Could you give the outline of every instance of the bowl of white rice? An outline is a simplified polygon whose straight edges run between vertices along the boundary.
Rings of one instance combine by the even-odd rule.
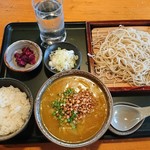
[[[18,80],[11,78],[0,78],[0,141],[4,141],[10,139],[14,137],[23,131],[27,125],[29,121],[32,114],[33,106],[33,97],[31,92],[29,88],[22,82]]]

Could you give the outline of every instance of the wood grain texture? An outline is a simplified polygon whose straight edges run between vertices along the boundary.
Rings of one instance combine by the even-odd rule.
[[[73,21],[93,21],[114,20],[150,20],[150,0],[64,0],[64,13],[66,22]],[[31,0],[0,0],[0,11],[1,9],[0,18],[0,47],[1,47],[3,36],[5,26],[9,23],[14,22],[36,22],[35,18],[31,3]],[[145,150],[150,149],[150,138],[146,139],[142,139],[114,141],[99,141],[87,147],[77,149],[79,150],[121,150]],[[11,145],[0,145],[0,150],[48,150],[52,149],[59,150],[63,150],[67,149],[58,146],[52,143],[39,143],[35,144],[31,144]]]
[[[74,149],[73,150],[121,150],[148,150],[150,147],[150,141],[145,139],[141,140],[130,141],[117,141],[119,142],[111,141],[107,142],[101,141],[99,141],[87,147],[80,148]],[[52,143],[38,143],[34,144],[28,144],[10,145],[0,145],[0,150],[72,150],[71,148],[66,148],[58,146]]]
[[[150,18],[150,1],[148,0],[64,0],[64,10],[65,20],[66,22],[71,21],[86,21],[117,20],[139,20],[144,19],[149,20]],[[0,7],[1,11],[0,16],[0,46],[1,48],[3,34],[5,26],[9,23],[12,22],[36,22],[35,18],[31,3],[31,0],[1,0],[0,3]]]

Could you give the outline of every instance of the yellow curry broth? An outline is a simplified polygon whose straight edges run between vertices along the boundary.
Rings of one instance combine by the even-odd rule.
[[[44,124],[48,131],[54,135],[56,137],[61,140],[74,143],[84,141],[95,135],[99,130],[102,126],[107,116],[107,103],[104,95],[99,87],[94,83],[88,79],[78,76],[70,76],[59,79],[50,85],[45,91],[42,97],[41,106],[41,114],[42,120]],[[94,111],[86,115],[85,118],[81,119],[78,123],[76,128],[74,129],[70,127],[61,127],[58,121],[52,114],[53,110],[52,106],[51,106],[53,101],[58,98],[58,93],[61,93],[65,91],[68,87],[74,88],[77,92],[81,90],[82,89],[89,89],[93,94],[96,100],[96,104],[94,107]]]

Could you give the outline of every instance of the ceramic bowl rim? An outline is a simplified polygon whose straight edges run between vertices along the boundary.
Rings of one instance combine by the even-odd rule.
[[[95,142],[104,135],[104,134],[107,130],[109,128],[112,115],[113,102],[112,97],[109,90],[108,89],[99,79],[90,73],[85,71],[77,70],[70,70],[72,71],[67,71],[58,73],[54,75],[47,80],[43,84],[39,90],[36,97],[34,105],[34,113],[36,122],[38,126],[41,131],[45,136],[47,139],[61,146],[66,147],[74,148],[86,146],[91,144]],[[103,126],[97,134],[90,139],[86,141],[79,143],[68,143],[60,140],[56,138],[47,132],[44,126],[41,121],[40,113],[39,109],[40,105],[40,99],[42,95],[42,94],[49,84],[50,84],[56,80],[58,79],[56,78],[72,75],[77,75],[82,76],[83,73],[85,75],[83,76],[89,78],[91,81],[91,77],[93,82],[96,81],[100,82],[97,84],[101,85],[102,90],[103,90],[106,95],[105,94],[107,101],[108,105],[108,109],[109,109],[107,118]]]
[[[19,87],[23,87],[24,88],[25,88],[28,93],[30,97],[28,97],[30,102],[30,107],[31,105],[30,111],[28,117],[21,128],[14,132],[5,136],[0,136],[0,141],[3,141],[11,139],[16,136],[24,130],[28,124],[31,118],[33,111],[33,107],[34,105],[33,100],[34,102],[33,96],[31,92],[31,91],[26,84],[19,80],[13,78],[9,78],[10,77],[6,78],[0,78],[0,82],[8,82],[8,81],[12,83],[8,85],[11,85],[18,88],[22,91]],[[16,84],[14,85],[18,84],[20,86],[18,87],[19,86],[14,86],[13,84]],[[2,87],[1,85],[0,89]]]
[[[17,72],[29,72],[37,68],[40,64],[42,60],[42,51],[39,45],[36,43],[32,41],[28,40],[19,40],[17,41],[16,41],[11,44],[7,47],[5,52],[4,53],[4,62],[7,67],[11,70]],[[39,56],[39,57],[36,63],[30,67],[25,69],[16,69],[10,66],[8,61],[7,60],[7,56],[8,52],[12,49],[11,48],[20,43],[22,42],[23,43],[27,43],[34,46],[38,50]]]
[[[49,52],[49,48],[53,46],[58,44],[59,45],[69,45],[73,47],[72,51],[73,49],[73,51],[78,53],[79,60],[77,64],[73,69],[79,69],[80,65],[81,67],[82,59],[82,54],[78,47],[71,43],[67,42],[57,42],[55,43],[54,43],[47,47],[47,48],[44,53],[44,62],[45,66],[47,69],[48,70],[53,73],[56,74],[54,73],[59,73],[59,71],[54,70],[49,67],[47,63],[47,59],[46,55],[47,57],[47,52]],[[55,51],[56,50],[52,50],[50,51],[49,55],[51,52],[51,51]],[[63,70],[62,72],[64,72]]]

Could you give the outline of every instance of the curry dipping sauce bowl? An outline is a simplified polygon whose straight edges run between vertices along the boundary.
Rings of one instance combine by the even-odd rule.
[[[45,51],[44,54],[44,63],[48,71],[52,72],[53,73],[63,72],[56,69],[57,68],[58,68],[57,66],[62,66],[62,68],[64,68],[63,71],[71,70],[70,68],[68,69],[64,67],[63,66],[67,66],[71,65],[71,63],[69,64],[70,63],[62,60],[71,60],[67,58],[69,57],[65,57],[68,56],[69,52],[73,51],[75,56],[79,57],[78,58],[75,62],[74,67],[73,65],[72,69],[79,69],[80,66],[82,62],[82,54],[79,48],[78,48],[74,45],[70,43],[66,42],[58,42],[56,43],[55,43],[49,46],[48,47]],[[67,55],[66,53],[60,53],[65,55],[66,56],[59,55],[57,59],[56,60],[58,61],[54,63],[56,64],[51,66],[53,66],[52,68],[49,64],[50,60],[50,54],[55,53],[56,55],[56,50],[58,55],[58,49],[64,49],[68,51]],[[53,64],[52,58],[51,61]],[[54,56],[53,59],[54,61]],[[60,69],[60,67],[59,68]]]
[[[23,131],[25,130],[30,120],[31,116],[33,112],[33,97],[31,92],[29,88],[22,82],[16,79],[10,78],[0,78],[0,119],[1,123],[0,134],[0,141],[4,141],[15,138],[18,135]],[[6,88],[8,89],[9,87],[9,91],[6,92]],[[13,86],[13,88],[10,88],[10,86]],[[25,99],[25,95],[26,93],[26,97]],[[12,93],[13,90],[13,95]],[[5,87],[5,91],[4,89]],[[15,95],[14,93],[15,91]],[[3,100],[2,98],[3,96]],[[8,102],[9,100],[9,104]],[[5,131],[5,135],[4,133]]]
[[[85,71],[78,70],[73,70],[62,72],[56,74],[51,77],[42,85],[37,94],[34,105],[34,113],[36,122],[40,130],[47,139],[61,146],[66,147],[72,148],[83,147],[91,144],[95,142],[101,138],[105,133],[109,127],[112,116],[113,102],[112,97],[107,87],[96,77],[90,73]],[[81,106],[85,101],[92,106],[84,106],[82,110]],[[68,111],[72,114],[69,117],[66,115]],[[84,108],[85,111],[87,111],[86,114],[82,113]],[[69,93],[73,93],[73,95],[69,97]],[[70,106],[70,109],[67,109],[67,107]],[[74,106],[77,106],[76,111]],[[87,94],[84,94],[86,90]]]
[[[11,70],[17,72],[30,72],[37,68],[40,64],[42,60],[42,51],[40,47],[35,42],[28,40],[20,40],[11,44],[6,50],[4,54],[4,61],[7,67]],[[23,49],[25,49],[24,51],[23,53]],[[30,54],[29,52],[30,50]],[[19,55],[16,55],[17,54]]]

